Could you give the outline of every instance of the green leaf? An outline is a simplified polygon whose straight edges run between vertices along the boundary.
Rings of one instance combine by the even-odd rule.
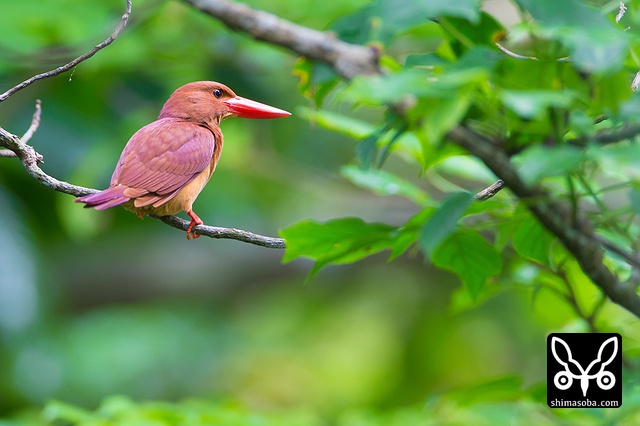
[[[418,240],[420,231],[423,225],[433,213],[435,210],[430,207],[424,209],[409,219],[405,225],[398,230],[399,231],[394,241],[389,259],[390,262],[408,250],[408,248]]]
[[[517,0],[515,1],[528,11],[534,19],[552,28],[571,26],[577,27],[582,26],[590,27],[603,25],[607,22],[605,18],[597,9],[589,7],[582,1],[578,0],[564,0],[560,1],[554,0]]]
[[[622,121],[632,122],[636,123],[640,121],[640,95],[636,92],[633,96],[621,104],[616,118]]]
[[[357,144],[356,149],[357,159],[362,168],[369,168],[374,167],[381,168],[388,156],[392,152],[397,152],[412,160],[420,161],[423,156],[419,142],[413,133],[404,131],[406,125],[393,114],[387,113],[382,125],[373,131],[370,135],[363,139]],[[378,150],[380,146],[383,150]]]
[[[472,202],[472,194],[465,192],[461,192],[448,196],[441,205],[424,225],[420,232],[420,240],[421,246],[426,254],[430,255],[442,242],[446,238],[453,232],[458,222]]]
[[[363,139],[370,135],[375,131],[375,127],[366,122],[359,120],[340,114],[324,110],[316,110],[305,107],[300,107],[296,109],[296,116],[300,117],[309,121],[317,124],[326,129],[340,133],[356,139]]]
[[[411,68],[419,66],[424,67],[442,67],[450,64],[440,56],[432,52],[427,53],[413,54],[407,55],[404,66],[407,68]]]
[[[287,246],[282,262],[287,263],[299,257],[311,258],[316,262],[308,278],[313,277],[320,269],[328,264],[342,264],[351,263],[391,247],[396,234],[396,228],[385,224],[375,223],[367,223],[358,218],[346,218],[322,222],[318,222],[310,220],[303,221],[281,230],[280,235],[286,240]]]
[[[424,101],[419,108],[413,108],[419,117],[415,117],[414,122],[425,117],[429,119],[432,114],[439,114],[437,118],[432,119],[432,124],[437,125],[437,120],[446,119],[447,114],[456,113],[455,119],[448,119],[448,123],[459,119],[458,110],[466,111],[466,107],[474,100],[471,92],[474,88],[487,86],[487,80],[493,71],[497,60],[497,55],[485,47],[481,47],[470,50],[456,62],[427,69],[419,68],[405,69],[395,73],[377,76],[360,76],[353,79],[345,89],[342,95],[347,100],[357,103],[379,106],[407,99],[409,95]],[[442,108],[447,110],[439,113]],[[433,104],[437,101],[443,104]]]
[[[524,181],[529,185],[531,185],[546,177],[564,175],[573,171],[585,160],[586,156],[585,152],[581,149],[577,147],[566,145],[554,146],[552,147],[537,145],[528,148],[513,159],[520,165],[519,171]]]
[[[637,183],[633,185],[629,194],[629,198],[630,204],[635,214],[640,215],[640,187]]]
[[[439,20],[443,28],[454,38],[467,46],[478,45],[488,45],[493,46],[496,40],[504,35],[504,28],[494,17],[487,13],[481,12],[479,16],[480,20],[467,20],[450,16]]]
[[[502,269],[502,260],[499,253],[477,232],[472,230],[459,230],[446,238],[434,251],[430,258],[433,264],[438,267],[452,272],[458,275],[473,299],[477,299],[481,295],[484,286],[489,278],[500,273]]]
[[[516,208],[515,208],[506,215],[502,219],[498,224],[494,238],[494,247],[501,251],[509,243],[522,221],[529,217],[530,213],[522,203],[518,203]]]
[[[370,41],[377,41],[386,45],[394,39],[397,35],[430,19],[445,16],[459,17],[476,23],[480,16],[480,0],[460,0],[453,2],[449,0],[404,0],[400,6],[395,0],[375,0],[355,13],[339,18],[330,26],[330,30],[336,33],[341,40],[357,44],[365,44]]]
[[[451,151],[450,156],[438,159],[438,163],[434,166],[434,170],[439,173],[473,181],[485,182],[487,185],[495,182],[497,178],[486,166],[482,161],[475,157],[470,157],[467,152]]]
[[[516,0],[520,5],[529,12],[543,30],[540,35],[544,38],[551,37],[569,48],[572,63],[583,71],[594,72],[609,70],[619,68],[622,64],[628,43],[628,39],[621,26],[616,27],[607,19],[603,13],[579,0]]]
[[[518,376],[503,376],[505,377],[492,378],[486,381],[453,390],[449,395],[453,399],[457,400],[460,404],[465,405],[475,404],[482,402],[494,401],[498,402],[515,399],[522,396],[522,377]]]
[[[75,424],[87,421],[87,422],[93,419],[94,415],[84,409],[62,402],[55,400],[47,402],[43,412],[43,417],[51,422],[64,422],[64,424]]]
[[[364,168],[368,168],[372,166],[377,156],[377,149],[378,141],[380,137],[380,132],[376,131],[359,142],[356,146],[356,153],[359,164]]]
[[[469,90],[458,90],[455,97],[440,99],[430,99],[425,102],[430,103],[429,112],[427,113],[423,128],[426,135],[425,141],[432,145],[440,144],[445,134],[455,127],[464,117],[472,103],[472,97]],[[424,151],[428,151],[427,147],[423,147]],[[426,164],[429,159],[425,159]]]
[[[600,72],[618,69],[622,66],[628,45],[628,39],[624,33],[609,26],[593,28],[586,29],[581,27],[567,32],[568,33],[564,39],[571,51],[571,59],[581,70],[592,72]]]
[[[371,105],[386,105],[402,99],[407,95],[422,96],[429,94],[432,90],[427,82],[430,73],[425,70],[414,70],[401,71],[393,74],[381,76],[358,76],[353,79],[342,94],[345,98],[359,103],[364,102]]]
[[[315,61],[305,58],[301,58],[296,62],[292,71],[300,80],[298,89],[304,96],[311,97],[315,100],[316,106],[321,106],[325,98],[337,84],[341,80],[336,73],[330,66],[322,62]]]
[[[351,165],[341,168],[341,174],[346,178],[356,185],[370,190],[378,195],[389,196],[394,195],[403,196],[422,206],[426,205],[428,201],[427,193],[412,183],[403,179],[396,175],[381,170],[367,169],[366,170],[356,166]]]
[[[564,108],[568,107],[573,100],[574,94],[569,90],[558,91],[536,90],[519,91],[513,90],[503,90],[500,95],[501,100],[505,106],[513,111],[522,118],[527,119],[541,118],[548,108],[553,107],[559,107]]]
[[[627,180],[631,178],[638,180],[640,179],[640,144],[636,143],[622,143],[612,144],[605,146],[593,146],[589,148],[589,156],[598,160],[600,166],[606,174]]]
[[[514,249],[519,255],[531,260],[533,260],[545,265],[550,265],[551,245],[556,238],[533,217],[530,217],[523,221],[513,235],[512,240]]]

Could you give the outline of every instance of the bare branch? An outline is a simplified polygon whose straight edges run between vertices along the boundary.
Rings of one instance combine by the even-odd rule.
[[[266,12],[255,10],[245,5],[226,0],[183,0],[187,3],[219,20],[230,28],[248,33],[253,38],[286,48],[307,58],[327,63],[333,67],[343,78],[350,79],[357,75],[375,75],[380,73],[378,62],[379,54],[374,48],[351,44],[341,41],[330,34],[304,27],[282,19]]]
[[[619,11],[615,18],[616,23],[619,23],[622,18],[626,12],[627,10],[627,9],[623,2],[620,2],[619,7]]]
[[[530,60],[539,61],[540,59],[536,57],[532,56],[527,56],[518,54],[508,49],[497,41],[493,44],[500,50],[507,55],[516,59],[526,60]],[[558,62],[569,62],[571,57],[562,57],[555,60]]]
[[[43,163],[43,157],[18,137],[0,127],[0,146],[4,147],[18,157],[27,171],[32,177],[45,186],[56,191],[75,196],[81,196],[99,192],[94,189],[79,186],[51,177],[41,170],[38,164]],[[217,239],[232,239],[264,247],[281,249],[285,247],[284,239],[264,236],[237,229],[216,227],[201,225],[194,229],[195,233]],[[174,216],[151,216],[175,228],[186,230],[189,222]],[[36,105],[36,111],[30,128],[26,134],[29,138],[36,131],[41,109],[39,100]]]
[[[28,144],[28,143],[33,135],[37,130],[40,124],[41,116],[41,100],[37,98],[35,109],[30,126],[23,136],[20,138],[23,144]]]
[[[566,143],[577,146],[585,146],[589,142],[594,142],[601,145],[606,145],[632,139],[640,135],[640,125],[636,124],[627,124],[620,127],[599,130],[593,137],[580,137],[567,140]]]
[[[90,58],[97,53],[97,52],[111,44],[118,36],[127,23],[131,12],[131,0],[126,0],[126,9],[118,26],[109,38],[102,42],[86,53],[80,56],[68,63],[53,70],[33,76],[17,85],[0,95],[0,102],[3,102],[15,93],[21,90],[39,80],[56,76],[70,70],[82,62]]]
[[[30,126],[23,136],[19,139],[22,143],[26,145],[33,135],[38,128],[40,123],[41,111],[41,101],[36,99],[36,105],[31,124]],[[0,137],[7,140],[6,144],[7,143],[15,143],[14,136],[16,135],[13,135],[1,128],[0,129]],[[9,149],[2,149],[0,152],[0,157],[17,157],[17,154],[13,151]],[[43,161],[39,157],[36,161]]]
[[[506,186],[503,180],[498,180],[493,184],[474,195],[473,199],[477,201],[486,201],[494,196]]]
[[[205,225],[199,225],[192,230],[197,234],[210,237],[216,239],[232,239],[260,246],[270,248],[285,249],[285,242],[282,238],[269,237],[234,228],[228,228],[216,227]],[[162,216],[150,215],[150,217],[161,221],[168,225],[181,230],[186,231],[187,227],[191,223],[176,216]]]
[[[637,137],[640,133],[640,125],[634,124],[628,124],[616,129],[608,129],[599,131],[594,138],[597,143],[602,144],[609,144],[631,139]]]
[[[628,263],[630,265],[635,268],[640,268],[640,256],[636,253],[629,253],[600,235],[594,235],[594,239],[600,243],[604,247],[608,250],[612,252],[625,259]]]
[[[637,72],[632,82],[631,87],[632,91],[635,92],[637,91],[640,86],[640,71],[638,72]]]

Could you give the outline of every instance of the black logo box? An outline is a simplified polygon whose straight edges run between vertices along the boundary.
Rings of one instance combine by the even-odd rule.
[[[620,335],[616,333],[551,333],[547,339],[547,404],[553,408],[588,407],[594,408],[603,407],[620,407],[622,403],[622,340]]]

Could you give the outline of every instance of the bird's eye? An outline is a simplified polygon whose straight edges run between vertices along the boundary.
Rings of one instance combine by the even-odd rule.
[[[220,89],[216,89],[213,91],[213,95],[218,99],[222,97],[222,91]]]

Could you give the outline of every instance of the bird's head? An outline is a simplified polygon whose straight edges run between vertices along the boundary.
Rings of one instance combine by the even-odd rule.
[[[289,112],[248,99],[237,96],[231,89],[220,83],[209,81],[202,81],[187,84],[175,90],[162,108],[159,118],[173,117],[210,125],[218,125],[222,119],[232,116],[259,119],[270,119],[284,117],[291,115]]]

